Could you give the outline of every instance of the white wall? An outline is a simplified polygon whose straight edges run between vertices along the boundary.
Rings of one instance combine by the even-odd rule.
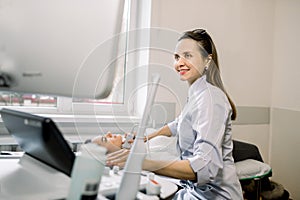
[[[275,18],[274,41],[274,66],[273,71],[274,75],[273,77],[272,106],[275,107],[288,109],[300,111],[300,93],[299,86],[300,68],[299,64],[300,46],[300,27],[299,23],[300,15],[300,1],[296,0],[291,0],[285,1],[281,0],[277,0]]]
[[[286,1],[282,0],[276,0],[274,39],[274,51],[273,80],[272,84],[273,88],[272,93],[271,131],[271,164],[274,171],[273,179],[280,181],[292,195],[293,199],[300,199],[300,189],[299,185],[300,175],[299,171],[300,167],[299,153],[300,151],[300,136],[299,132],[300,128],[300,89],[299,85],[300,69],[299,63],[300,41],[299,37],[300,33],[299,18],[300,20],[300,1],[296,0],[290,0]]]
[[[195,28],[204,28],[210,33],[214,40],[218,50],[221,63],[221,69],[223,73],[224,81],[227,86],[230,93],[238,105],[243,105],[270,106],[270,89],[271,81],[270,70],[272,66],[272,51],[269,50],[272,46],[273,38],[273,21],[274,3],[271,1],[266,1],[256,0],[252,1],[242,0],[232,0],[228,1],[214,0],[209,1],[199,0],[153,0],[152,22],[152,26],[172,29],[181,33],[181,32]]]

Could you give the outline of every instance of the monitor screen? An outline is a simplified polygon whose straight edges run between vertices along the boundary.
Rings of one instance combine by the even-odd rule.
[[[71,175],[72,167],[75,159],[75,155],[57,127],[55,123],[49,118],[34,115],[27,113],[3,108],[0,112],[3,121],[10,134],[14,137],[24,152],[38,160],[64,173],[69,176]]]
[[[56,0],[46,1],[34,0],[22,1],[8,0],[0,3],[0,90],[12,91],[16,92],[36,94],[44,94],[60,96],[91,98],[99,99],[107,97],[112,89],[115,72],[115,59],[116,61],[119,45],[119,34],[121,30],[124,6],[124,0]]]

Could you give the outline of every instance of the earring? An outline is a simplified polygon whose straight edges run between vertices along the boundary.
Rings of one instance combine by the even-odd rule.
[[[204,69],[204,73],[208,70],[208,66],[207,65]]]
[[[208,69],[208,67],[206,66],[203,71],[202,75],[201,76],[205,75]]]

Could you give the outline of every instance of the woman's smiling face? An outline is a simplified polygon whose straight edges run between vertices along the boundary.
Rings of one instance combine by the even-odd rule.
[[[182,39],[177,43],[174,54],[174,60],[175,58],[174,64],[175,70],[179,73],[181,81],[182,80],[188,81],[190,85],[202,75],[205,67],[205,62],[200,52],[200,44],[198,44],[195,40],[191,39]]]

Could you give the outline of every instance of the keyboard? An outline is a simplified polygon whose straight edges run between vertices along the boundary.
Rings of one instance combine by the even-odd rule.
[[[123,172],[122,170],[115,170],[117,171],[111,170],[104,170],[107,171],[107,172],[103,174],[99,188],[99,193],[104,196],[111,196],[115,195],[119,188],[121,183]],[[145,190],[148,180],[147,175],[146,173],[142,173],[141,176],[139,188],[140,192],[142,190]]]

